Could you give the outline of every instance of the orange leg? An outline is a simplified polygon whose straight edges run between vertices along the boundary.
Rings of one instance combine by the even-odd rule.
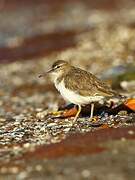
[[[72,125],[75,123],[81,111],[81,105],[78,105],[78,110],[75,117],[74,118],[73,123],[72,121]]]
[[[93,117],[94,109],[94,103],[92,103],[91,106],[91,110],[90,119],[88,119],[92,122],[96,122],[97,120],[98,119]]]
[[[91,110],[90,119],[94,118],[93,117],[94,107],[94,103],[92,103],[91,106]]]

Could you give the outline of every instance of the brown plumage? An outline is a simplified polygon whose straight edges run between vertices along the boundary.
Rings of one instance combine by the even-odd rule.
[[[94,75],[89,72],[86,71],[75,67],[71,66],[70,70],[68,72],[64,77],[65,87],[72,90],[81,95],[86,96],[106,96],[104,97],[116,96],[117,94],[116,92],[112,90],[110,86],[99,79]]]

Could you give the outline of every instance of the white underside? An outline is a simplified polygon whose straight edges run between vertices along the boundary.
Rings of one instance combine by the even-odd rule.
[[[99,101],[104,98],[102,97],[104,96],[87,96],[85,97],[78,94],[70,90],[65,88],[64,83],[62,80],[60,83],[55,83],[55,86],[57,89],[61,94],[66,101],[79,105],[90,104],[88,103]]]

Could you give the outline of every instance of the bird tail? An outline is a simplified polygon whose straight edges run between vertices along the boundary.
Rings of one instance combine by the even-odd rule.
[[[123,102],[127,101],[127,97],[123,95],[119,94],[118,94],[114,97],[117,98],[122,102],[125,103]]]
[[[127,97],[123,95],[119,94],[118,93],[118,98],[123,99],[127,99]]]
[[[127,99],[127,97],[123,95],[122,95],[117,92],[113,90],[111,91],[114,97],[121,99]]]

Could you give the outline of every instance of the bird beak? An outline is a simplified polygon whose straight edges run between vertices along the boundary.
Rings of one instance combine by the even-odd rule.
[[[48,74],[52,72],[54,70],[52,69],[51,69],[46,72],[42,74],[41,74],[38,76],[39,78],[44,77]]]
[[[53,72],[54,69],[51,69],[47,71],[46,74],[48,74],[52,72]]]

